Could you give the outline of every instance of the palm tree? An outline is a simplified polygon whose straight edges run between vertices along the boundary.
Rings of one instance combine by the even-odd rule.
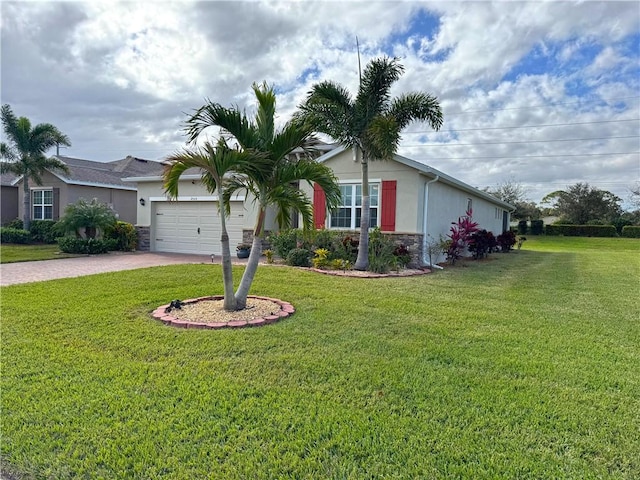
[[[230,207],[229,198],[225,199],[221,193],[225,185],[227,175],[234,171],[252,172],[260,166],[261,157],[251,152],[230,148],[224,139],[220,139],[215,147],[207,141],[203,147],[193,150],[184,149],[175,153],[167,158],[168,163],[163,174],[165,192],[172,198],[177,198],[180,177],[187,169],[198,168],[201,172],[201,181],[212,195],[217,190],[219,194],[219,212],[221,228],[222,266],[223,274],[224,300],[223,308],[228,311],[236,311],[236,301],[234,296],[232,266],[228,231],[226,225],[226,217],[229,213]]]
[[[361,77],[357,96],[353,98],[343,86],[331,81],[325,81],[314,85],[300,108],[300,118],[304,119],[318,132],[326,134],[348,148],[353,148],[361,163],[362,177],[362,207],[358,255],[354,268],[360,270],[366,270],[368,266],[368,246],[370,222],[370,207],[368,169],[369,161],[377,159],[385,160],[391,159],[396,152],[399,144],[401,131],[412,121],[426,121],[434,130],[439,130],[443,121],[442,113],[437,98],[429,94],[421,92],[406,93],[394,98],[390,97],[390,88],[400,77],[404,70],[397,58],[382,58],[370,60]]]
[[[259,160],[259,167],[248,170],[239,167],[226,184],[223,196],[227,203],[233,193],[242,190],[250,192],[255,199],[257,207],[256,223],[254,227],[251,252],[238,289],[235,294],[236,309],[246,308],[246,300],[257,269],[262,250],[265,219],[268,207],[275,207],[277,220],[280,227],[290,227],[292,210],[300,212],[305,230],[313,227],[313,211],[310,198],[296,186],[301,181],[318,184],[326,192],[327,204],[330,208],[337,206],[340,198],[340,191],[335,177],[330,169],[306,156],[294,157],[290,153],[297,148],[307,149],[312,138],[312,130],[298,121],[289,121],[278,131],[275,126],[276,97],[273,88],[264,83],[260,85],[254,84],[253,89],[257,102],[257,110],[254,119],[249,119],[238,107],[228,108],[209,101],[187,121],[187,134],[190,141],[194,143],[202,131],[211,126],[221,127],[225,135],[232,137],[241,149]]]
[[[30,228],[31,217],[30,179],[38,185],[42,185],[42,176],[46,170],[58,170],[69,174],[68,167],[56,158],[47,158],[44,153],[55,145],[71,145],[69,138],[51,124],[41,123],[32,128],[29,119],[25,117],[16,117],[7,103],[1,107],[0,115],[4,131],[10,144],[1,143],[0,148],[0,154],[3,161],[0,164],[0,173],[12,173],[23,177],[24,205],[23,222],[25,231]]]

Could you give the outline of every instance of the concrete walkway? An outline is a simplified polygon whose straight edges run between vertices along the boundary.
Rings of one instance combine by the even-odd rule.
[[[62,278],[76,277],[101,273],[136,269],[157,266],[180,264],[212,263],[210,255],[196,255],[165,253],[137,252],[112,252],[104,255],[94,255],[52,260],[0,264],[0,286],[4,286]],[[246,260],[239,260],[233,256],[233,264],[246,264]],[[214,263],[220,263],[222,258],[218,255],[213,258]]]

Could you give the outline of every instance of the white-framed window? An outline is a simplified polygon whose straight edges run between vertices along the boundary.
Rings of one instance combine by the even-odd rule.
[[[47,190],[33,190],[31,195],[32,201],[32,220],[53,220],[53,190],[49,189]]]
[[[330,228],[355,230],[360,228],[360,223],[362,211],[362,189],[361,184],[340,184],[341,196],[341,205],[330,213],[329,224]],[[378,183],[369,183],[370,209],[370,227],[375,227],[379,225],[379,196],[380,188]]]
[[[467,198],[467,207],[466,211],[472,211],[473,204],[472,199],[473,198]]]

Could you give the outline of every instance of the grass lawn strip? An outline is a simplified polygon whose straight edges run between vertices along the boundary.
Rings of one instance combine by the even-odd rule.
[[[21,245],[11,244],[2,244],[0,247],[0,263],[9,263],[46,260],[66,258],[77,256],[60,252],[60,247],[56,244]]]
[[[252,292],[289,301],[296,307],[295,321],[286,320],[260,329],[222,330],[179,330],[165,327],[149,318],[149,311],[171,299],[204,296],[221,291],[219,265],[184,265],[115,273],[2,288],[2,461],[27,478],[373,478],[640,478],[640,381],[638,280],[640,276],[639,242],[629,239],[530,238],[521,252],[494,256],[496,260],[417,277],[376,280],[324,276],[289,268],[259,269]]]

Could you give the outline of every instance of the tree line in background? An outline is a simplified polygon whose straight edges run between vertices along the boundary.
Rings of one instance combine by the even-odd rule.
[[[567,189],[551,192],[542,199],[540,206],[526,198],[526,189],[514,179],[499,184],[494,188],[486,187],[484,191],[516,207],[512,215],[512,219],[520,221],[532,221],[539,220],[545,217],[555,217],[554,224],[583,225],[614,225],[619,232],[625,225],[640,225],[640,182],[629,188],[631,202],[635,210],[624,212],[621,206],[622,199],[609,191],[599,189],[586,183],[580,182],[567,187]]]

